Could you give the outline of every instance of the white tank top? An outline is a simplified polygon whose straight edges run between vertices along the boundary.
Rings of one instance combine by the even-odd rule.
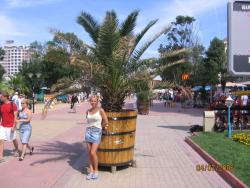
[[[102,121],[102,117],[99,111],[99,109],[96,113],[92,114],[91,115],[88,111],[87,114],[87,119],[88,127],[96,127],[102,129],[102,124],[101,126]]]

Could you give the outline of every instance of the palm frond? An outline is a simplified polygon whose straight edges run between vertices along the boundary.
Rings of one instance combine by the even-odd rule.
[[[161,35],[169,30],[170,30],[171,26],[168,26],[158,33],[143,45],[139,50],[135,50],[131,57],[130,62],[137,62],[144,53],[153,42],[161,36]]]
[[[160,72],[161,71],[167,68],[169,68],[173,66],[178,64],[182,64],[186,63],[186,59],[182,59],[172,62],[169,63],[165,65],[159,67]]]
[[[86,51],[86,49],[93,50],[93,47],[85,43],[80,39],[73,33],[64,33],[56,29],[51,29],[50,31],[54,36],[54,40],[59,43],[65,43],[69,45],[71,49],[72,49],[77,52],[81,53]]]
[[[63,89],[68,88],[73,84],[74,80],[69,77],[66,77],[59,79],[56,84],[52,85],[51,88],[51,92],[55,92]]]
[[[62,96],[68,94],[72,94],[80,92],[84,91],[83,90],[83,88],[69,88],[65,89],[59,92],[51,93],[50,95],[52,96],[49,101],[45,104],[43,109],[42,111],[41,118],[44,119],[46,118],[48,111],[50,108],[53,102],[57,97]]]
[[[95,52],[98,58],[99,58],[99,62],[105,64],[110,63],[111,61],[114,50],[116,49],[119,44],[119,40],[120,36],[118,31],[117,33],[118,24],[118,20],[115,13],[111,11],[112,12],[107,12],[103,23],[100,28],[98,41]]]
[[[144,29],[134,37],[134,40],[133,40],[130,54],[132,54],[143,37],[151,27],[157,23],[158,19],[150,21]]]
[[[124,36],[131,35],[136,25],[137,15],[138,17],[139,11],[137,10],[131,13],[130,14],[125,21],[121,24],[120,28],[120,32],[119,30],[121,36],[123,37]]]
[[[93,16],[85,12],[82,12],[77,18],[77,23],[81,25],[90,36],[92,40],[96,43],[97,43],[98,39],[98,35],[100,26],[99,25],[97,21],[92,17]]]
[[[189,49],[185,48],[183,48],[183,49],[171,51],[169,51],[166,53],[161,57],[159,62],[160,66],[163,66],[173,64],[174,62],[178,62],[180,60],[185,60],[187,57],[188,52],[189,54]],[[187,63],[187,60],[186,61]]]

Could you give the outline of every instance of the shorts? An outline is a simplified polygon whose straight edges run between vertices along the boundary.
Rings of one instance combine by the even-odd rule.
[[[0,126],[0,140],[11,141],[15,140],[16,138],[16,131],[11,131],[11,127],[6,127]]]
[[[95,127],[87,127],[85,135],[85,140],[86,142],[100,144],[101,140],[102,133],[102,129]]]
[[[29,142],[31,135],[32,129],[31,124],[23,124],[25,125],[20,125],[19,133],[20,135],[20,139],[22,144],[27,144]]]

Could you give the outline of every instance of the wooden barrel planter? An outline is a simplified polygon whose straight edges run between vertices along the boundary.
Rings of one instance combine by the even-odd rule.
[[[138,114],[144,115],[148,115],[149,113],[150,101],[137,101],[137,104]]]
[[[109,121],[109,125],[107,131],[102,133],[102,139],[97,152],[99,166],[103,166],[110,167],[112,172],[116,171],[117,166],[135,165],[134,156],[134,148],[135,140],[136,124],[137,112],[134,110],[125,110],[121,112],[106,112]]]

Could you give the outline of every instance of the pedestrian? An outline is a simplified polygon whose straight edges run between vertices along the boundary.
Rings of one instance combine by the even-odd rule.
[[[77,97],[77,101],[79,105],[80,104],[81,98],[79,94]]]
[[[16,127],[17,111],[17,107],[15,103],[9,101],[9,94],[6,92],[2,92],[0,97],[2,104],[0,108],[0,117],[1,121],[0,128],[0,163],[3,162],[4,162],[3,154],[4,148],[4,141],[13,141],[14,147],[15,148],[14,152],[14,156],[19,157],[18,143],[16,137]]]
[[[12,101],[13,102],[17,104],[15,105],[19,105],[17,103],[18,97],[19,99],[18,92],[15,92],[11,99]]]
[[[16,99],[16,103],[18,110],[18,112],[22,110],[22,106],[21,103],[24,97],[22,96],[24,95],[19,94],[18,97],[17,101]]]
[[[78,98],[74,93],[73,96],[71,98],[71,109],[72,109],[75,114],[76,112],[76,107],[75,103],[78,102]]]
[[[98,165],[97,150],[101,140],[102,130],[102,128],[107,129],[108,125],[108,119],[104,111],[101,107],[98,106],[99,100],[98,96],[92,95],[90,98],[90,102],[91,108],[87,110],[86,115],[86,117],[88,125],[86,129],[85,138],[87,145],[89,161],[89,173],[86,178],[88,180],[93,179],[97,179],[98,177]]]
[[[27,99],[23,99],[21,103],[22,107],[22,109],[19,113],[18,115],[17,122],[20,123],[19,134],[20,132],[20,138],[22,145],[22,152],[20,158],[19,156],[19,161],[23,161],[26,153],[26,149],[27,147],[30,151],[30,155],[32,155],[34,150],[34,147],[32,147],[29,145],[29,141],[31,136],[32,131],[31,120],[31,114],[32,114],[30,109],[29,108],[29,100]]]

